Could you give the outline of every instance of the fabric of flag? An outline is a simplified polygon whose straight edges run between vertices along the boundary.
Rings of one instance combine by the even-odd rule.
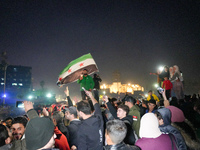
[[[98,68],[93,58],[90,53],[85,55],[84,55],[70,62],[64,69],[60,74],[57,83],[57,85],[60,86],[64,84],[71,83],[76,81],[80,78],[80,74],[81,76],[83,70],[86,69],[88,70],[88,74],[91,74],[98,71]]]

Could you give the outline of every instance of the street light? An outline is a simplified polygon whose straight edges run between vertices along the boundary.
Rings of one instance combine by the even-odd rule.
[[[158,84],[153,85],[156,87],[154,88],[158,88]]]
[[[106,93],[104,90],[103,92],[104,96]]]
[[[33,97],[34,96],[30,95],[29,94],[28,99],[32,99]]]
[[[159,69],[160,72],[162,72],[164,68],[163,66],[160,66]]]
[[[51,92],[50,94],[49,92],[46,96],[46,97],[51,98],[52,96]]]

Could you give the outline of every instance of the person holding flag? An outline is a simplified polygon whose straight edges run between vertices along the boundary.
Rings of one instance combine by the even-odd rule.
[[[88,91],[92,91],[92,90],[94,87],[94,83],[93,79],[89,74],[88,76],[88,71],[87,69],[83,69],[82,74],[81,74],[79,79],[78,79],[77,83],[81,84],[80,85],[82,100],[86,100],[86,96],[87,98],[88,99],[87,95],[85,93],[84,89]]]

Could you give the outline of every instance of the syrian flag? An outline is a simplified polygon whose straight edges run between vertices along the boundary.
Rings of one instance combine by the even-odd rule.
[[[98,71],[98,68],[93,58],[90,53],[85,55],[84,55],[70,62],[66,68],[60,73],[57,83],[58,86],[60,86],[64,84],[71,83],[76,81],[80,78],[81,72],[82,74],[83,69],[87,69],[88,70],[88,74],[91,74]]]

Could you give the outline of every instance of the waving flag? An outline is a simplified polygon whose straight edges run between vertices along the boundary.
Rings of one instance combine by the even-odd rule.
[[[85,55],[84,55],[70,62],[66,68],[60,73],[57,83],[58,86],[62,86],[61,85],[77,81],[80,77],[81,73],[82,73],[83,69],[87,69],[88,70],[88,74],[91,74],[99,70],[93,58],[90,53]]]

